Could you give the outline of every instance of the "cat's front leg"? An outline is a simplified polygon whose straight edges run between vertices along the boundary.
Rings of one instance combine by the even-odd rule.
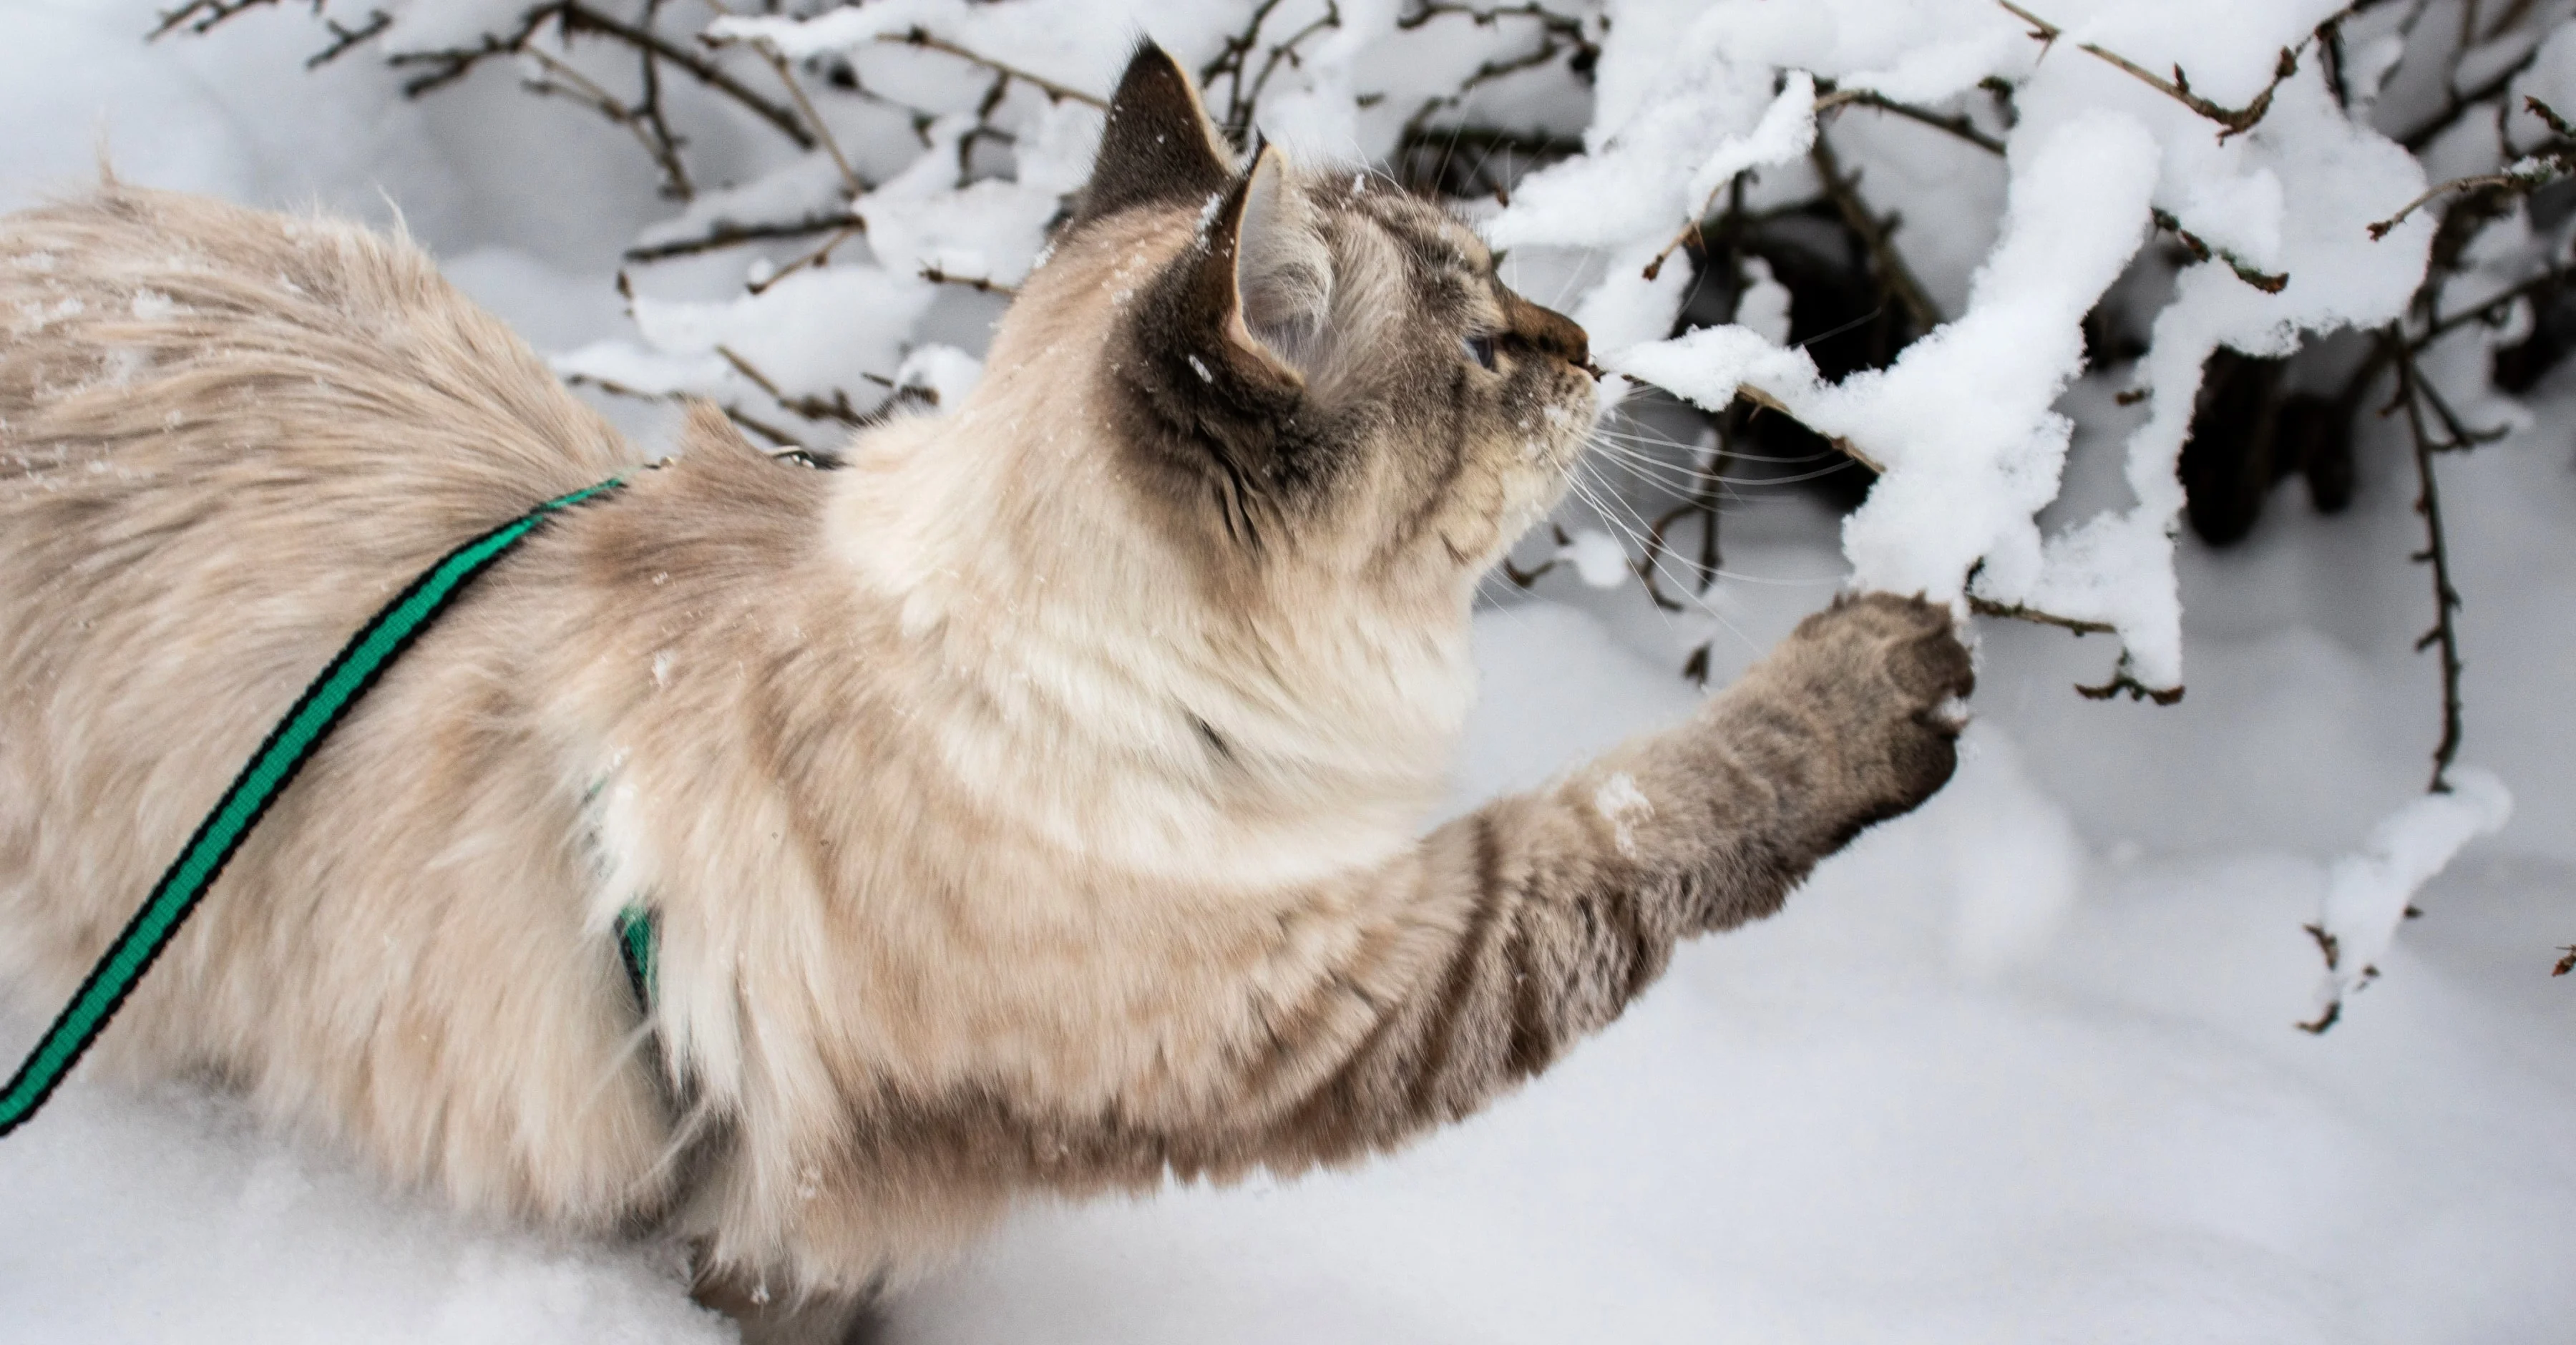
[[[1677,939],[1770,915],[1811,868],[1867,825],[1908,811],[1945,783],[1955,766],[1955,701],[1973,690],[1971,664],[1945,609],[1914,599],[1870,595],[1846,598],[1803,622],[1787,640],[1684,725],[1622,747],[1542,793],[1504,798],[1442,828],[1404,859],[1369,877],[1386,922],[1295,1011],[1269,1014],[1270,1022],[1336,1025],[1304,1048],[1341,1055],[1268,1135],[1269,1161],[1290,1167],[1378,1148],[1473,1110],[1611,1020],[1664,969]]]
[[[1945,784],[1955,768],[1960,703],[1974,690],[1973,666],[1945,608],[1914,598],[1877,593],[1843,596],[1826,610],[1807,617],[1785,641],[1696,717],[1705,741],[1684,730],[1667,745],[1686,760],[1699,748],[1780,783],[1772,826],[1793,884],[1813,863],[1841,848],[1865,826],[1909,812]],[[1765,908],[1751,891],[1717,896],[1706,928],[1724,928],[1771,913],[1786,887]]]

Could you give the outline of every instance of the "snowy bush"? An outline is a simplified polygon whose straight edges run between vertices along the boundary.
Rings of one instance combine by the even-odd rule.
[[[2174,542],[2186,512],[2216,542],[2240,535],[2277,476],[2300,471],[2329,510],[2349,494],[2352,423],[2367,398],[2392,386],[2417,444],[2446,701],[2432,789],[2445,794],[2460,732],[2457,641],[2432,454],[2470,447],[2513,416],[2494,371],[2529,386],[2558,356],[2568,137],[2548,99],[2576,104],[2576,33],[2562,4],[2287,0],[2065,5],[2054,15],[1991,0],[1671,0],[1581,4],[1307,0],[1112,6],[1092,0],[882,0],[739,15],[671,0],[316,0],[329,37],[315,63],[377,53],[417,97],[506,64],[532,93],[582,106],[632,132],[672,208],[638,224],[620,281],[636,335],[559,353],[572,380],[627,397],[708,397],[779,449],[816,450],[907,400],[934,403],[972,383],[977,330],[1034,265],[1098,138],[1104,84],[1141,27],[1196,67],[1223,128],[1463,198],[1523,288],[1570,308],[1619,382],[1696,403],[1714,431],[1706,447],[1654,440],[1605,450],[1648,459],[1627,487],[1578,492],[1603,525],[1564,532],[1555,553],[1595,587],[1637,572],[1666,607],[1705,606],[1717,566],[1718,494],[1753,405],[1784,415],[1877,477],[1842,529],[1853,582],[2116,638],[2118,659],[2092,694],[2177,699],[2185,688]],[[2126,495],[2048,529],[2075,426],[2058,404],[2079,374],[2126,366]],[[2321,917],[2329,1015],[2354,980],[2337,949],[2385,945],[2391,902],[2332,901]],[[238,0],[192,0],[163,25],[204,30],[249,7]],[[2473,790],[2470,833],[2503,825],[2501,786]],[[1682,527],[1697,528],[1700,562],[1672,576]],[[1852,333],[1877,338],[1862,356],[1812,349]]]

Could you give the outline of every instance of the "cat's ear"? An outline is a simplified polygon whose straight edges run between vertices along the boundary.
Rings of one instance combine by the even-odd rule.
[[[1144,203],[1198,207],[1228,187],[1234,177],[1233,157],[1221,143],[1186,72],[1169,53],[1148,39],[1138,46],[1111,101],[1095,166],[1068,224],[1073,228]]]
[[[1212,351],[1237,377],[1290,394],[1302,387],[1323,355],[1332,281],[1329,252],[1316,228],[1314,213],[1276,146],[1263,148],[1250,171],[1216,202],[1202,229],[1202,247],[1192,255],[1190,344]]]

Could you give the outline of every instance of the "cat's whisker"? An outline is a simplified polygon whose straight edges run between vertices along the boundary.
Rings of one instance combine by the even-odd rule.
[[[1661,463],[1633,461],[1605,455],[1600,461],[1604,467],[1615,469],[1642,484],[1685,498],[1696,498],[1713,479],[1690,469]]]
[[[1682,591],[1684,602],[1715,613],[1698,591],[1701,577],[1784,587],[1808,586],[1818,581],[1753,574],[1721,566],[1704,571],[1695,563],[1678,554],[1669,537],[1661,548],[1652,547],[1652,525],[1603,483],[1586,482],[1578,477],[1570,483],[1573,493],[1609,530],[1630,548],[1630,560],[1638,565],[1651,549],[1656,557],[1654,572],[1662,582]],[[1677,574],[1666,566],[1683,566],[1686,570]]]
[[[1678,453],[1705,454],[1713,445],[1705,440],[1697,442],[1679,440],[1663,435],[1619,430],[1604,422],[1588,432],[1591,438],[1646,449],[1666,449]],[[1808,453],[1791,455],[1750,453],[1739,449],[1730,451],[1727,456],[1743,461],[1802,462],[1845,455],[1829,446]]]

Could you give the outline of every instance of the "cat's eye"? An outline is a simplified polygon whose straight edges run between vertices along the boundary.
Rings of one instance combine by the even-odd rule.
[[[1464,348],[1469,357],[1490,372],[1496,368],[1494,340],[1489,336],[1471,334],[1462,338]]]

